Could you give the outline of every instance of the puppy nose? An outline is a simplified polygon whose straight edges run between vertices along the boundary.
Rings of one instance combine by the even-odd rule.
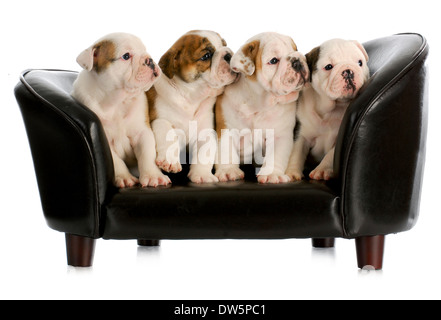
[[[146,58],[145,62],[144,64],[149,67],[152,68],[156,67],[155,66],[152,58]]]
[[[303,66],[300,60],[298,59],[294,59],[292,62],[292,67],[295,71],[299,72],[303,71]]]
[[[345,80],[353,80],[354,78],[354,72],[352,70],[348,69],[342,72],[342,75]]]
[[[232,56],[230,53],[228,53],[224,56],[224,60],[229,63],[230,63]]]
[[[153,71],[153,74],[156,78],[159,74],[158,71],[154,69],[156,69],[156,68],[155,64],[152,58],[146,58],[144,62],[144,65],[148,67]]]

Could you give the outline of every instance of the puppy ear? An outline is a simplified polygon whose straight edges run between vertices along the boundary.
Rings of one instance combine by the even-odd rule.
[[[355,43],[355,44],[364,55],[366,59],[366,61],[369,61],[369,57],[366,50],[365,49],[362,44],[361,45],[358,41],[354,40],[351,42]]]
[[[176,49],[172,47],[162,56],[158,64],[163,72],[168,78],[172,79],[178,72],[178,65],[179,53]]]
[[[90,71],[93,69],[94,61],[94,57],[95,49],[94,47],[90,47],[82,52],[77,58],[76,60],[79,65],[84,69],[88,71]]]
[[[84,51],[78,56],[77,61],[84,69],[90,71],[93,69],[98,73],[107,68],[115,59],[116,46],[113,42],[109,41],[102,41],[94,45]]]
[[[293,42],[295,41],[291,39],[291,43],[292,47],[294,50],[294,51],[298,51],[298,48],[295,42]]]
[[[256,67],[256,58],[258,54],[260,45],[260,40],[256,40],[242,46],[240,50],[235,54],[233,56],[230,63],[231,69],[236,72],[241,72],[248,76],[250,76],[254,74]]]
[[[320,47],[317,47],[313,49],[308,53],[305,56],[307,60],[308,67],[310,71],[310,77],[309,81],[312,82],[312,77],[313,73],[317,70],[317,64],[320,54]]]

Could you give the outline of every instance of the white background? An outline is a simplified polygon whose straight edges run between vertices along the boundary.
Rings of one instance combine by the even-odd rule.
[[[0,96],[2,100],[0,107],[0,299],[276,299],[384,299],[441,298],[441,253],[440,249],[441,211],[439,207],[440,105],[439,90],[440,24],[437,3],[432,0],[409,1],[405,0],[335,1],[310,0],[298,1],[169,1],[165,0],[97,1],[31,1],[17,0],[3,3],[0,14]],[[430,72],[430,121],[427,159],[420,217],[417,226],[409,232],[387,237],[384,270],[379,272],[357,271],[354,241],[338,239],[335,250],[312,250],[309,240],[257,241],[164,241],[159,249],[137,248],[135,241],[97,241],[94,268],[77,269],[66,266],[64,235],[48,228],[42,214],[32,161],[22,120],[12,92],[21,71],[29,68],[80,69],[74,60],[79,53],[103,35],[117,31],[131,32],[143,39],[150,53],[156,61],[184,33],[193,29],[208,29],[220,32],[234,52],[250,37],[263,31],[275,31],[293,36],[301,52],[305,53],[325,40],[337,37],[365,41],[402,32],[419,32],[427,38],[431,48],[429,60]],[[63,177],[59,176],[59,187],[63,188]]]

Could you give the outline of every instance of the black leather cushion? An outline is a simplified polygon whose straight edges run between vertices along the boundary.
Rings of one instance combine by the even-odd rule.
[[[120,190],[106,207],[106,225],[103,238],[115,239],[199,239],[284,238],[343,237],[342,223],[339,211],[339,197],[322,182],[301,182],[282,185],[260,185],[254,182],[244,181],[209,185],[174,186],[169,188],[149,189],[136,188]]]

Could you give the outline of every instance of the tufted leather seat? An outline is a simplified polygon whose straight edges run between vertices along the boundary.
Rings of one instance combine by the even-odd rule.
[[[157,245],[160,239],[262,239],[313,238],[315,246],[332,246],[332,238],[357,239],[357,252],[359,256],[359,267],[369,264],[378,269],[382,267],[382,255],[385,235],[410,230],[415,224],[418,217],[425,156],[425,146],[427,130],[427,67],[425,63],[428,53],[428,46],[425,38],[417,34],[400,34],[370,41],[364,44],[370,58],[371,79],[362,89],[359,96],[350,106],[343,120],[336,147],[335,158],[336,179],[329,182],[305,181],[276,185],[260,185],[255,181],[254,168],[245,165],[246,181],[205,185],[197,185],[187,182],[185,166],[183,173],[170,176],[174,184],[170,187],[117,189],[112,186],[113,170],[111,155],[103,129],[97,116],[70,96],[72,85],[77,76],[76,72],[56,70],[29,70],[24,72],[15,90],[16,98],[21,109],[33,157],[44,215],[50,227],[66,234],[69,265],[88,266],[92,264],[94,240],[99,238],[110,239],[138,239],[140,245]]]

